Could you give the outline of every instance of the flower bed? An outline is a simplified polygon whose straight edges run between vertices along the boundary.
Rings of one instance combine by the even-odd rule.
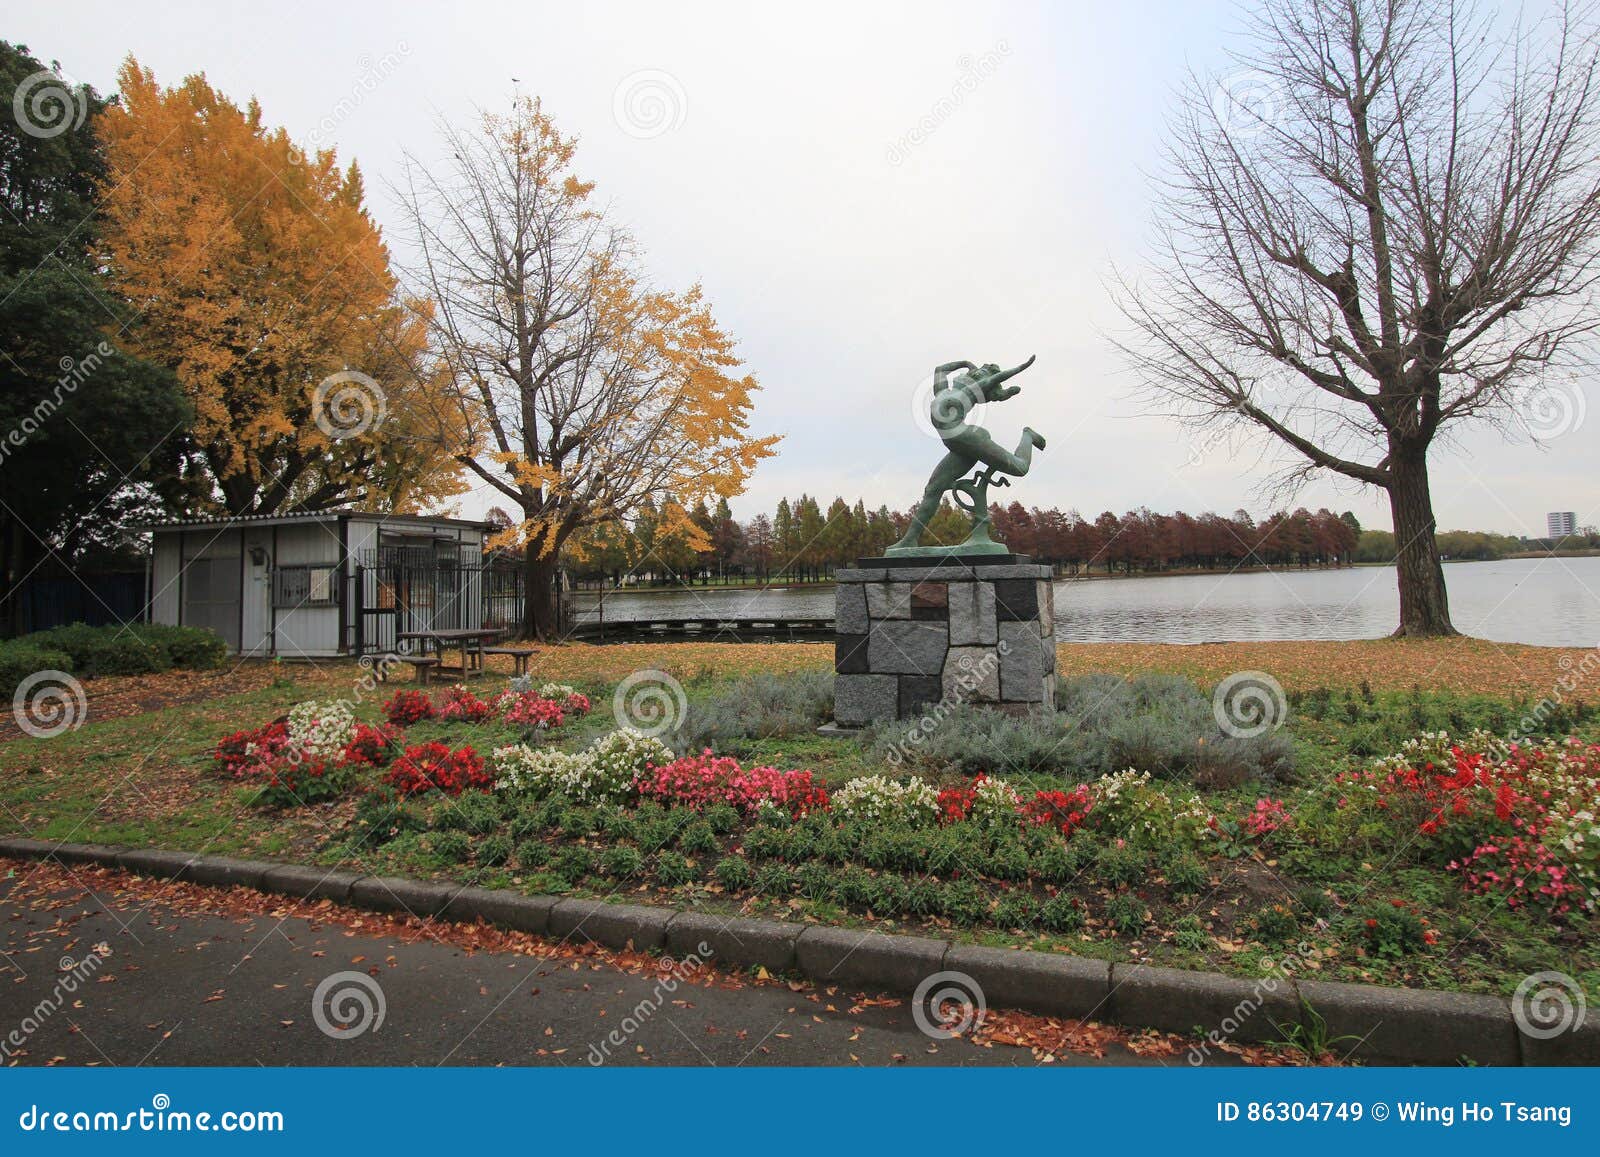
[[[1502,745],[1479,733],[1456,745],[1439,733],[1412,742],[1402,754],[1373,768],[1336,776],[1342,792],[1337,806],[1355,813],[1374,812],[1393,817],[1426,856],[1442,861],[1473,892],[1502,896],[1510,907],[1535,906],[1561,916],[1576,907],[1593,910],[1600,887],[1600,745],[1577,742]]]
[[[502,692],[397,692],[382,708],[388,725],[362,722],[327,704],[299,704],[283,718],[216,744],[217,768],[277,807],[360,794],[343,839],[385,869],[530,890],[661,896],[664,902],[827,921],[849,917],[932,931],[969,927],[987,939],[1054,937],[1052,947],[1114,959],[1258,975],[1284,955],[1325,978],[1505,991],[1536,967],[1600,976],[1593,917],[1599,749],[1592,743],[1497,745],[1487,736],[1420,735],[1391,757],[1283,781],[1197,789],[1166,766],[1094,775],[881,774],[862,747],[786,736],[747,740],[737,759],[715,748],[679,755],[659,740],[626,729],[593,736],[574,724],[590,700],[568,685],[518,681]],[[474,749],[457,736],[464,723],[493,738]],[[799,748],[810,766],[782,756]]]

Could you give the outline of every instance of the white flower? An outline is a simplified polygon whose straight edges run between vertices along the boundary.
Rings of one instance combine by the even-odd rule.
[[[581,803],[621,802],[631,794],[635,779],[650,764],[670,763],[674,757],[672,751],[658,740],[631,729],[620,729],[598,739],[583,753],[571,753],[519,744],[495,749],[490,758],[498,790],[539,795],[559,794]]]
[[[328,702],[304,701],[290,709],[286,728],[290,749],[300,751],[309,759],[333,759],[338,757],[354,736],[356,721],[348,703],[337,700]]]
[[[937,793],[926,781],[915,779],[905,782],[893,781],[879,774],[853,779],[832,796],[833,810],[851,818],[859,818],[877,822],[889,819],[915,825],[935,820],[938,814]]]

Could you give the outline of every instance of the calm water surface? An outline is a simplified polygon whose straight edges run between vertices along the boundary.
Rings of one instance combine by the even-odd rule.
[[[1398,621],[1398,595],[1393,567],[1362,567],[1338,570],[1062,581],[1055,585],[1057,636],[1060,641],[1192,643],[1235,640],[1333,640],[1381,637],[1392,632]],[[1600,646],[1600,557],[1446,564],[1445,572],[1454,623],[1464,633],[1504,642],[1577,646]],[[606,620],[704,615],[831,617],[834,597],[832,589],[776,588],[763,591],[684,590],[646,594],[611,593],[605,599]],[[593,594],[579,595],[580,605],[593,606]]]

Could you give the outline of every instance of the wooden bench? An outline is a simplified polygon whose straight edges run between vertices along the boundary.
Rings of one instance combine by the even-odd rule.
[[[501,645],[501,646],[485,646],[482,650],[484,655],[506,655],[512,658],[515,676],[521,677],[526,674],[530,658],[537,653],[536,648]]]
[[[442,664],[441,658],[434,656],[407,656],[404,661],[412,665],[416,673],[418,681],[421,685],[426,686],[434,669]]]

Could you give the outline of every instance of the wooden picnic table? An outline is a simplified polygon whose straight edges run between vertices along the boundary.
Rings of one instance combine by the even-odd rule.
[[[440,665],[439,671],[466,675],[484,670],[483,648],[486,642],[496,639],[503,633],[501,628],[462,628],[398,632],[396,636],[397,645],[413,641],[421,643],[424,655],[430,650],[441,659],[446,648],[459,648],[461,652],[461,665],[457,668]]]

